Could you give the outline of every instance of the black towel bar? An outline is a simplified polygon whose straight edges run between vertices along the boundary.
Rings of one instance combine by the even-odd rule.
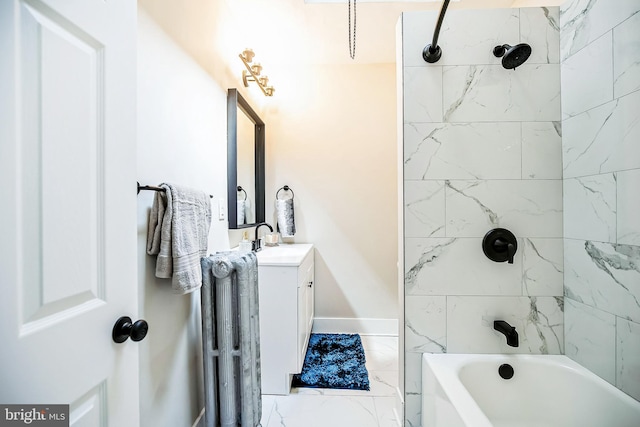
[[[141,190],[147,190],[160,192],[164,192],[166,191],[163,187],[151,186],[147,185],[141,186],[138,181],[137,183],[137,193],[138,195]],[[213,198],[213,195],[209,195],[210,198]]]

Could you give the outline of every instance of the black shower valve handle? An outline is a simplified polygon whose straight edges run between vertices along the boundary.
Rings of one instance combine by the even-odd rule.
[[[510,242],[507,246],[508,258],[508,262],[509,264],[513,264],[514,262],[514,257],[516,250],[515,246],[511,243]]]
[[[488,258],[496,262],[503,262],[507,261],[508,264],[513,264],[516,251],[517,251],[517,239],[510,231],[502,228],[491,229],[484,237],[482,244],[483,251]]]
[[[507,261],[509,264],[513,264],[514,260],[514,256],[516,251],[516,248],[513,243],[507,241],[499,237],[493,243],[494,249],[498,252],[504,252],[505,248],[508,256]]]

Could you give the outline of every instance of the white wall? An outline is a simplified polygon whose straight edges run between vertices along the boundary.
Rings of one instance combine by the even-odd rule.
[[[564,191],[564,223],[566,354],[635,398],[640,400],[640,223],[638,190],[640,186],[640,45],[640,3],[636,1],[598,1],[571,0],[561,6],[561,21]]]
[[[217,221],[217,202],[220,197],[226,200],[226,88],[221,87],[172,41],[155,23],[143,9],[139,9],[138,52],[138,179],[141,184],[157,185],[163,182],[172,182],[203,190],[213,196],[214,213],[209,242],[209,252],[228,249],[229,244],[226,221]],[[155,259],[145,253],[148,214],[154,196],[153,192],[143,191],[138,195],[138,252],[140,316],[148,321],[150,328],[148,336],[140,344],[140,378],[141,426],[190,427],[203,408],[199,292],[182,296],[172,294],[170,280],[154,278]]]
[[[420,357],[423,352],[480,353],[563,353],[562,216],[562,177],[560,119],[559,8],[528,8],[487,10],[452,10],[448,12],[439,39],[443,54],[439,62],[430,65],[421,58],[425,40],[429,40],[437,18],[437,12],[412,12],[403,14],[404,202],[405,376],[405,404],[406,426],[420,425],[421,375]],[[493,262],[483,254],[482,237],[490,230],[498,227],[510,229],[518,239],[518,248],[513,265]],[[514,71],[504,69],[492,52],[495,45],[528,42],[534,50],[529,60]],[[493,320],[504,319],[518,329],[520,345],[516,348],[507,346],[505,337],[493,330]]]
[[[289,68],[273,99],[266,108],[267,152],[266,164],[267,176],[267,222],[274,223],[274,203],[276,191],[286,183],[295,193],[296,242],[307,242],[315,244],[315,318],[369,318],[390,320],[395,326],[397,318],[397,185],[395,64],[370,64],[366,65],[348,65],[293,67]]]

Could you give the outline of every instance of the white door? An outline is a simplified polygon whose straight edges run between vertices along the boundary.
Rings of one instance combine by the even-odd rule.
[[[113,325],[121,315],[137,315],[136,255],[135,122],[136,1],[130,0],[1,0],[0,7],[0,404],[70,404],[72,426],[139,426],[138,379],[138,342],[113,343],[111,336]]]

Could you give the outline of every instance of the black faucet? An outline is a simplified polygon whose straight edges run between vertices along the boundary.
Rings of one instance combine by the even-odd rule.
[[[499,332],[505,335],[507,341],[507,345],[514,347],[519,347],[518,333],[516,332],[516,328],[509,325],[506,321],[500,320],[495,320],[494,323],[494,329]]]
[[[271,230],[269,231],[273,232],[273,227],[267,223],[263,222],[258,224],[257,225],[255,229],[255,238],[253,242],[252,240],[252,250],[256,252],[260,250],[261,250],[261,246],[260,241],[258,237],[258,229],[262,226],[266,226]]]

